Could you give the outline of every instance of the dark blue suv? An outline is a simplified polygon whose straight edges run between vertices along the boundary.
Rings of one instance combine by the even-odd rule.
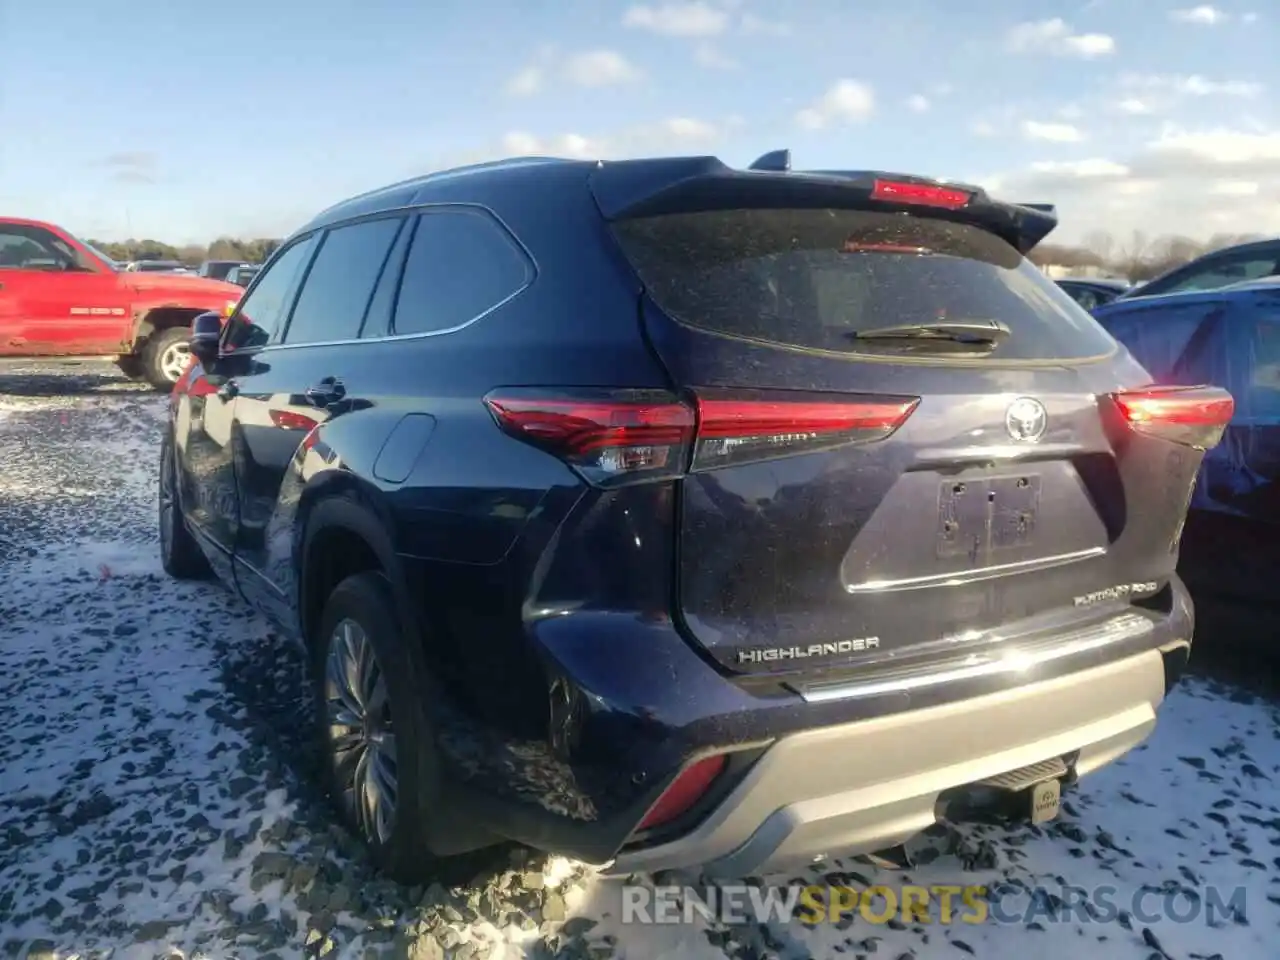
[[[163,564],[179,578],[213,573],[310,650],[335,799],[390,875],[414,881],[452,856],[511,839],[617,871],[701,865],[713,873],[747,874],[844,854],[889,851],[942,816],[1054,816],[1062,788],[1140,743],[1189,654],[1193,608],[1175,572],[1181,527],[1198,467],[1231,415],[1232,397],[1211,387],[1158,387],[1109,335],[1023,256],[1056,225],[1051,207],[997,203],[978,188],[868,172],[795,172],[782,152],[741,171],[704,157],[597,163],[535,158],[464,168],[388,187],[333,206],[280,246],[225,323],[208,314],[194,325],[191,366],[174,393],[159,475]]]

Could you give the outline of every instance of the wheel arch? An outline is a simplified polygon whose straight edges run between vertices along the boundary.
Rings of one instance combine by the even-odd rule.
[[[412,632],[414,639],[422,640],[421,624],[408,594],[403,574],[385,519],[356,480],[334,480],[303,492],[295,529],[301,531],[294,544],[295,568],[298,572],[297,599],[298,626],[303,640],[310,644],[328,596],[341,580],[361,572],[378,571],[387,577],[397,604],[397,613],[403,628]]]
[[[140,353],[146,341],[156,333],[177,327],[190,327],[195,317],[209,310],[169,302],[140,307],[136,311],[133,338],[133,350],[135,355]]]

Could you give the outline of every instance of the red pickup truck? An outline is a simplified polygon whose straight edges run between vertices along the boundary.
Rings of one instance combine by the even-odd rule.
[[[29,220],[0,217],[0,358],[111,356],[128,376],[144,380],[165,391],[180,377],[188,361],[187,341],[191,320],[201,312],[223,311],[245,292],[234,284],[190,275],[123,271],[114,261],[55,225]]]

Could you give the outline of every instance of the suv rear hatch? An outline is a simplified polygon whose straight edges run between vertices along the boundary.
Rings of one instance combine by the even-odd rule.
[[[698,407],[695,452],[679,487],[677,611],[690,638],[727,669],[744,673],[790,674],[928,663],[1015,638],[1070,630],[1139,603],[1158,606],[1176,565],[1178,539],[1199,462],[1230,414],[1230,397],[1216,390],[1116,397],[1149,379],[1104,330],[1023,256],[1056,222],[1044,209],[993,203],[980,190],[869,174],[739,173],[714,163],[693,174],[641,185],[606,163],[594,178],[597,199],[641,285],[640,322],[677,389]]]

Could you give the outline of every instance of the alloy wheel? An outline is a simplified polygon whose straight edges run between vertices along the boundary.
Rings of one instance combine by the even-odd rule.
[[[176,383],[184,373],[190,357],[189,344],[179,341],[168,346],[161,355],[159,365],[162,374],[171,382]]]
[[[159,484],[159,532],[163,556],[167,557],[171,554],[173,543],[173,524],[176,519],[174,513],[176,507],[174,493],[173,466],[173,456],[171,448],[166,445],[162,454]]]
[[[390,714],[386,679],[366,631],[355,620],[345,619],[337,624],[330,638],[325,666],[324,689],[329,751],[341,800],[360,831],[369,839],[386,844],[393,830],[398,790],[396,742]]]

